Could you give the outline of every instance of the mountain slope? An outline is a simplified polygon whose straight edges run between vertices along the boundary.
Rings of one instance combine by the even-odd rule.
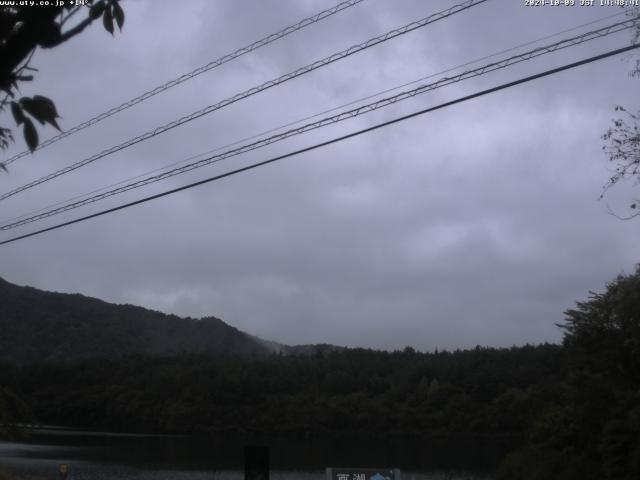
[[[235,328],[212,316],[198,320],[179,317],[130,305],[117,305],[77,294],[66,294],[42,291],[31,287],[23,287],[12,284],[0,278],[0,361],[23,362],[58,360],[75,360],[99,357],[115,357],[131,353],[158,355],[168,355],[183,352],[241,355],[266,354],[273,351],[266,343]]]

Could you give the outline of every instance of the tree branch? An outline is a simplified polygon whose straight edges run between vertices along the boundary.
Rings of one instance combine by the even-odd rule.
[[[607,213],[611,215],[620,220],[630,220],[640,216],[640,211],[637,212],[629,216],[625,216],[625,217],[619,215],[615,213],[611,207],[607,203]]]
[[[49,47],[53,47],[58,45],[66,41],[76,35],[80,33],[90,25],[94,21],[91,17],[87,17],[87,18],[69,30],[65,32],[60,34],[58,41]]]
[[[73,8],[65,18],[61,19],[59,26],[61,27],[82,8],[82,6],[78,6],[74,8]]]

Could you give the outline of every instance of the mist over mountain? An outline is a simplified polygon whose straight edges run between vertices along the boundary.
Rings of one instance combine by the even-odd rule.
[[[64,294],[15,285],[0,278],[0,360],[20,363],[42,361],[70,361],[102,357],[111,358],[133,353],[152,355],[171,355],[181,353],[198,353],[220,355],[264,355],[272,353],[310,353],[333,347],[308,345],[297,347],[292,347],[260,339],[239,330],[212,316],[199,319],[183,318],[131,305],[118,305],[78,294]]]

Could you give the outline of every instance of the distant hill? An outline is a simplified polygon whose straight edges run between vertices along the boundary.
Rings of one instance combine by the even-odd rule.
[[[183,352],[213,354],[248,355],[264,355],[272,352],[295,353],[297,347],[289,347],[272,342],[267,342],[243,332],[214,317],[208,317],[200,319],[184,318],[130,305],[116,305],[78,294],[67,294],[48,292],[29,287],[21,287],[0,279],[0,361],[19,362],[77,360],[100,357],[118,357],[124,354],[170,355]]]

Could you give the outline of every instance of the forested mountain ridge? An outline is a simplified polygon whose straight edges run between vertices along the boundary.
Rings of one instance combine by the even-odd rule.
[[[223,433],[308,436],[317,435],[361,435],[383,439],[392,436],[474,435],[507,436],[523,442],[502,461],[495,478],[502,480],[638,480],[640,469],[640,264],[633,274],[617,276],[602,293],[591,292],[589,298],[565,312],[563,344],[503,348],[477,347],[473,349],[419,353],[410,348],[395,352],[339,348],[328,345],[287,347],[253,338],[213,318],[204,320],[180,319],[132,306],[116,306],[77,295],[53,294],[0,282],[0,350],[16,348],[7,338],[38,338],[17,350],[25,358],[34,358],[40,348],[48,354],[36,362],[15,363],[15,357],[0,361],[0,436],[11,434],[7,426],[38,423],[67,425],[104,430],[170,433]],[[256,343],[270,351],[291,355],[237,355],[201,353],[154,354],[165,340],[176,350],[198,333],[201,347],[215,330],[221,333],[212,341],[223,342],[224,335],[251,354]],[[99,349],[99,355],[151,343],[146,351],[110,358],[65,358],[75,339],[90,337],[82,330],[96,327],[89,347]],[[162,334],[147,331],[155,320]],[[111,320],[104,311],[117,311],[120,316]],[[111,330],[120,328],[124,332],[120,337]],[[44,350],[44,340],[55,346]]]
[[[279,348],[285,352],[289,347],[263,341],[239,330],[214,317],[206,317],[201,319],[183,318],[131,305],[116,305],[78,294],[67,294],[44,291],[12,284],[0,278],[0,360],[20,363],[38,361],[80,360],[99,357],[112,358],[127,354],[171,355],[181,353],[227,354],[240,355],[265,355]]]

